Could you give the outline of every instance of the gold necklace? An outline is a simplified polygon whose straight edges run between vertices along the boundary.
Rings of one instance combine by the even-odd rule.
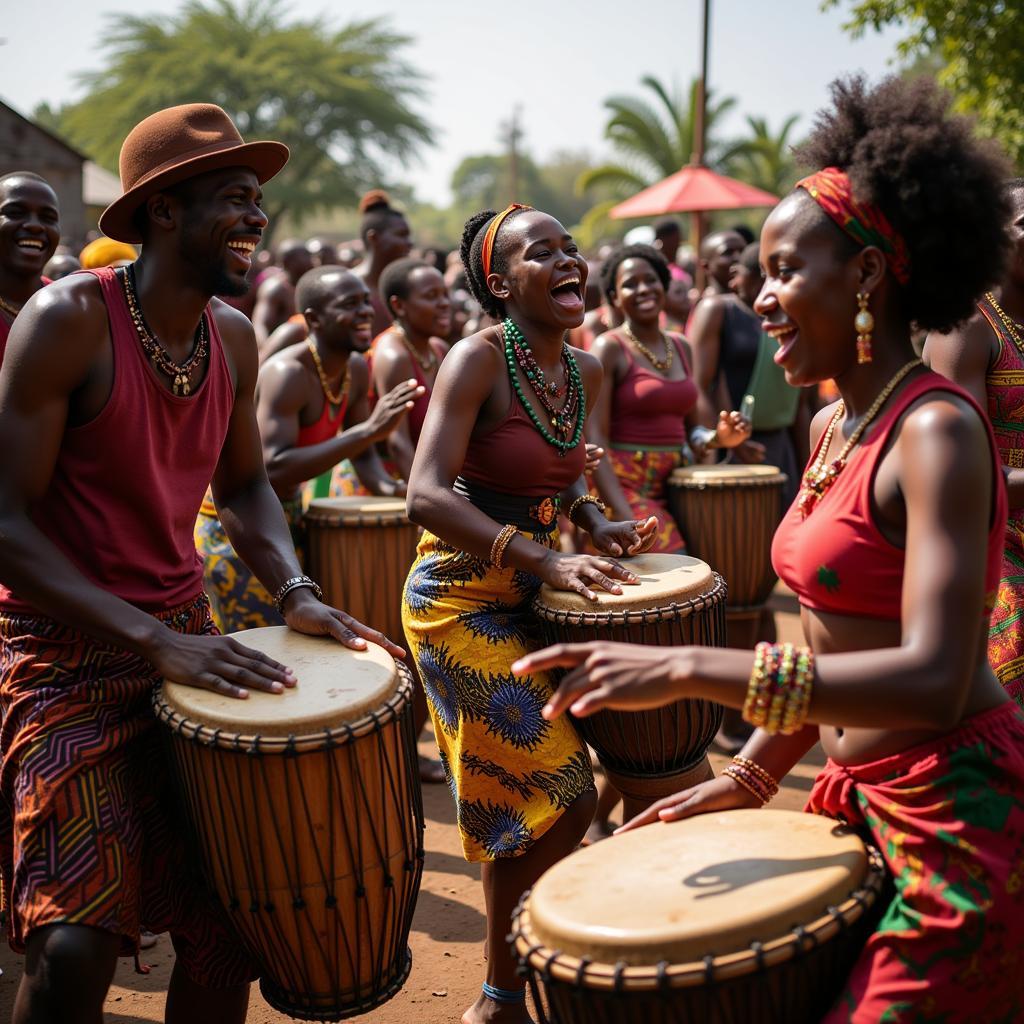
[[[0,296],[0,309],[9,314],[10,316],[15,317],[20,313],[22,307],[14,304]]]
[[[838,457],[826,466],[826,458],[835,431],[845,412],[845,406],[842,400],[838,402],[835,412],[825,432],[814,463],[805,471],[797,504],[802,518],[807,518],[827,491],[833,486],[841,472],[845,469],[851,451],[859,441],[866,427],[870,424],[884,404],[908,373],[922,364],[921,359],[914,359],[907,363],[891,378],[863,417],[843,447]]]
[[[323,391],[329,403],[336,406],[340,406],[344,400],[347,387],[349,372],[348,362],[346,364],[338,393],[332,393],[319,354],[315,345],[311,339],[307,338],[307,345],[311,353]]]
[[[1024,354],[1024,340],[1018,332],[1016,322],[1002,308],[996,300],[992,292],[988,292],[984,296],[992,306],[997,315],[1002,322],[1014,343],[1019,350]]]
[[[623,330],[630,343],[651,363],[654,368],[663,373],[668,371],[672,365],[673,353],[673,346],[664,333],[659,331],[659,335],[665,346],[666,353],[664,360],[659,360],[651,350],[638,339],[627,322],[623,322]]]
[[[438,361],[435,354],[428,344],[429,355],[425,360],[416,348],[401,324],[396,320],[392,325],[392,329],[400,338],[411,356],[425,372],[431,372],[436,368]]]

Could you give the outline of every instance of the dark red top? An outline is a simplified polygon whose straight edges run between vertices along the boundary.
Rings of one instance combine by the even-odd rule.
[[[413,446],[417,444],[424,423],[432,389],[432,382],[427,379],[417,359],[410,356],[414,376],[418,384],[424,387],[424,393],[415,400],[407,415],[407,421]],[[369,404],[371,412],[378,398],[373,377],[373,360],[376,347],[380,340],[391,328],[387,328],[375,337],[371,346],[365,356],[369,367],[370,375]],[[439,363],[447,353],[446,349],[442,350],[441,344],[434,345],[435,339],[431,338],[428,343]]]
[[[342,400],[341,404],[335,416],[331,414],[331,404],[324,395],[323,410],[318,420],[308,426],[300,427],[295,446],[299,448],[321,443],[334,437],[343,423],[347,406],[348,396],[347,391]]]
[[[627,372],[615,387],[612,400],[609,442],[618,445],[645,445],[682,447],[686,436],[685,417],[697,404],[698,390],[691,376],[689,364],[679,339],[669,334],[688,376],[682,380],[670,380],[637,362],[628,342],[622,341],[621,347],[629,363]]]
[[[995,482],[995,511],[988,538],[985,584],[988,604],[998,588],[1007,512],[1007,496],[993,436],[987,418],[969,394],[936,373],[922,373],[906,385],[879,418],[869,437],[855,448],[846,467],[806,519],[802,519],[796,500],[787,512],[774,537],[771,557],[776,573],[797,595],[802,605],[819,611],[900,621],[905,550],[892,544],[878,529],[871,514],[871,494],[877,467],[892,433],[909,407],[927,392],[947,391],[969,402],[986,425],[990,441],[990,460]],[[826,432],[811,456],[812,464]]]
[[[578,445],[563,456],[541,436],[523,408],[514,391],[507,415],[496,428],[483,436],[470,438],[460,476],[494,490],[507,494],[531,497],[554,495],[571,485],[583,474],[586,458],[585,445],[582,439]]]
[[[112,267],[87,271],[98,279],[107,308],[113,349],[114,375],[110,397],[102,410],[91,422],[64,430],[48,491],[28,512],[34,523],[92,583],[147,611],[165,610],[194,598],[202,591],[202,561],[195,549],[193,530],[198,510],[221,453],[234,403],[234,388],[217,326],[208,306],[206,313],[210,334],[209,366],[204,380],[193,395],[181,398],[168,392],[146,358],[130,318],[124,294]],[[36,613],[4,587],[0,587],[0,608],[6,611]]]

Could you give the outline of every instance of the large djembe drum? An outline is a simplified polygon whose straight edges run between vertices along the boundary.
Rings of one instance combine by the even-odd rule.
[[[399,644],[403,635],[401,616],[402,593],[408,571],[415,558],[419,529],[407,518],[404,498],[354,497],[313,499],[305,515],[309,573],[322,587],[325,602],[346,612],[361,622],[381,631]]]
[[[397,994],[411,969],[408,936],[422,872],[424,827],[412,717],[412,689],[407,670],[377,646],[354,652],[327,638],[308,637],[277,626],[234,634],[242,642],[290,666],[299,678],[296,687],[278,695],[252,691],[245,701],[166,681],[155,697],[156,716],[168,727],[169,742],[203,872],[249,954],[262,967],[261,990],[272,1007],[299,1019],[333,1021],[369,1011]]]
[[[726,589],[721,577],[702,561],[684,555],[646,554],[620,560],[641,579],[638,585],[623,585],[621,595],[597,590],[598,602],[592,602],[578,594],[542,587],[533,605],[548,643],[605,640],[667,646],[699,645],[722,646],[725,642],[724,612]],[[627,819],[655,800],[712,777],[707,751],[721,723],[722,706],[705,700],[685,699],[660,709],[638,712],[602,711],[575,721],[582,737],[594,748],[609,779],[623,795]]]
[[[691,554],[706,561],[722,574],[728,587],[727,616],[731,646],[752,646],[762,610],[777,580],[771,561],[772,538],[782,515],[782,496],[787,477],[777,467],[757,465],[682,466],[671,474],[668,484],[669,505]]]
[[[648,826],[578,851],[546,871],[518,908],[513,927],[513,949],[525,969],[542,1024],[817,1024],[840,994],[855,959],[881,913],[886,875],[880,853],[831,819],[789,811],[739,810],[706,814],[680,822]]]

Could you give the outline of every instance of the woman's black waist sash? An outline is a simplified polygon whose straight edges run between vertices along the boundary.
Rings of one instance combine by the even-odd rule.
[[[453,485],[453,490],[466,499],[475,507],[499,523],[512,525],[521,531],[535,533],[550,533],[555,527],[560,509],[559,496],[520,496],[493,490],[478,483],[458,476]]]

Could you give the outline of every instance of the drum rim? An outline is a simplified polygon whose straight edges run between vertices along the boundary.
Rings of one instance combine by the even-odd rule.
[[[553,980],[597,991],[630,991],[638,993],[669,989],[692,988],[730,981],[794,960],[848,929],[872,909],[883,892],[886,875],[885,863],[879,848],[866,842],[867,867],[863,879],[838,906],[830,906],[824,914],[805,925],[797,926],[786,934],[752,944],[749,948],[685,963],[638,966],[614,964],[566,955],[539,942],[532,936],[528,903],[532,889],[524,894],[514,913],[510,943],[521,965],[540,973],[544,982]]]
[[[724,577],[712,569],[712,587],[703,593],[683,602],[674,601],[668,604],[648,609],[626,609],[589,612],[566,609],[556,609],[544,604],[539,593],[532,601],[532,611],[545,622],[561,625],[582,626],[611,626],[652,625],[662,622],[687,618],[701,611],[726,603],[728,590]]]
[[[257,733],[233,733],[223,728],[204,725],[172,709],[162,698],[163,684],[154,689],[152,700],[154,715],[177,736],[204,746],[250,754],[279,754],[306,753],[343,745],[378,731],[399,718],[413,697],[413,682],[410,670],[403,662],[395,660],[398,683],[393,693],[377,708],[352,721],[336,727],[286,736],[263,736]]]
[[[681,471],[677,469],[668,477],[667,486],[686,491],[698,491],[708,489],[724,490],[742,487],[757,488],[782,488],[788,481],[788,475],[781,470],[775,475],[759,474],[743,477],[739,474],[717,478],[699,479],[686,475],[677,476]],[[690,467],[680,467],[685,469]]]
[[[311,504],[304,514],[304,521],[322,525],[371,526],[408,526],[413,529],[417,529],[416,525],[409,520],[406,512],[398,510],[384,511],[349,511],[333,508],[316,508]]]

